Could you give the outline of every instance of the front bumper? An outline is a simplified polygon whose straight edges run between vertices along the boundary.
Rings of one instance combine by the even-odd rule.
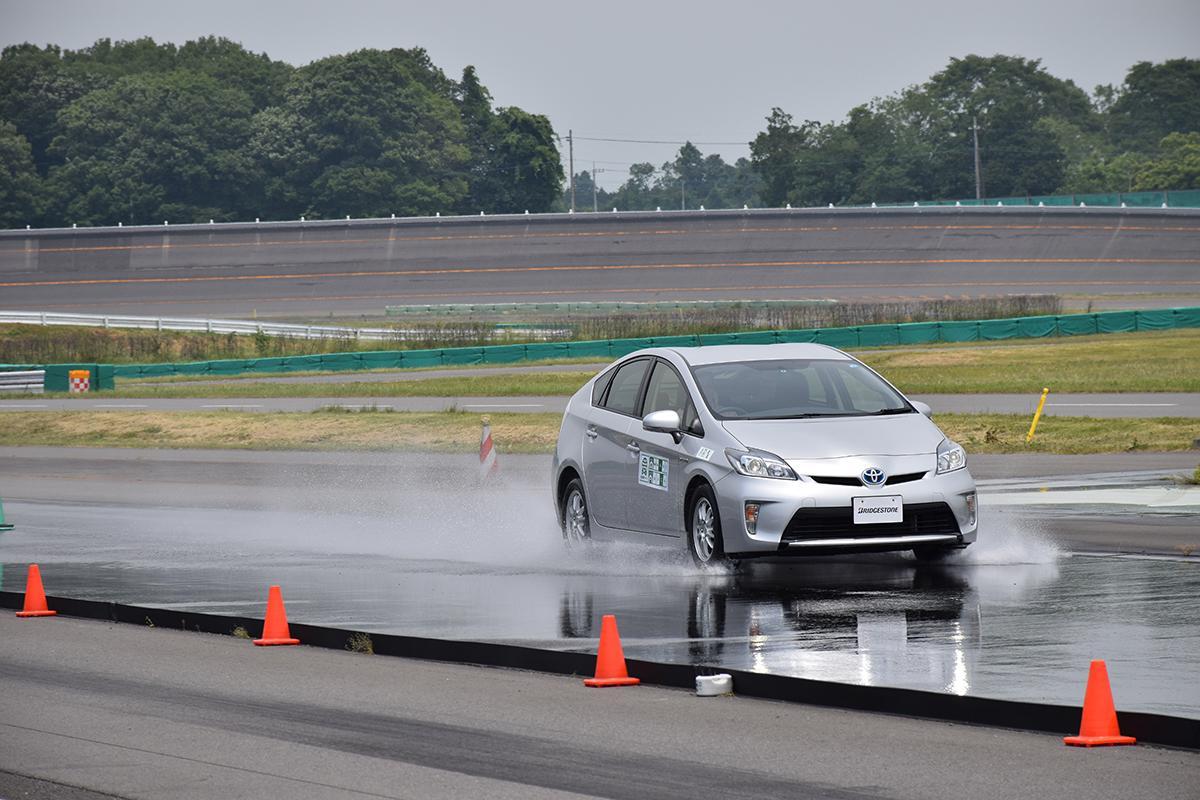
[[[730,475],[717,482],[716,489],[726,553],[736,557],[788,555],[818,555],[847,552],[874,552],[910,549],[923,546],[963,547],[976,540],[978,513],[971,510],[976,484],[966,468],[937,476],[931,469],[922,478],[879,488],[819,483],[807,477],[791,481]],[[904,505],[904,521],[895,523],[853,524],[852,509],[854,497],[900,495]],[[759,503],[758,521],[752,534],[746,529],[745,503]]]

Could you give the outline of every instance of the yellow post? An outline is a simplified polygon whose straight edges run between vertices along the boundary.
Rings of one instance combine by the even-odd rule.
[[[1031,442],[1034,436],[1036,428],[1044,407],[1049,390],[1046,386],[1043,391],[1034,416],[1028,433],[1026,439],[1027,445]]]

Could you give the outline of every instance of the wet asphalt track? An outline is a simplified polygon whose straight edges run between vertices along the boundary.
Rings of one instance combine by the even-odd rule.
[[[386,305],[459,303],[816,298],[880,300],[1036,293],[1095,296],[1139,294],[1200,295],[1200,213],[1188,210],[1138,209],[928,208],[896,209],[636,213],[590,215],[214,225],[78,230],[0,232],[0,307],[12,310],[76,311],[226,317],[381,313]]]
[[[49,593],[220,613],[261,615],[266,585],[282,583],[291,617],[301,622],[448,638],[508,641],[548,648],[594,650],[600,614],[617,613],[628,655],[656,660],[680,660],[839,681],[1068,704],[1079,703],[1082,674],[1091,658],[1107,659],[1120,707],[1200,718],[1200,692],[1193,679],[1200,648],[1193,601],[1200,588],[1200,547],[1200,497],[1175,493],[1175,506],[1139,507],[1147,494],[1174,490],[1160,479],[1165,472],[1186,467],[1188,454],[1104,459],[977,459],[984,527],[981,541],[960,562],[923,566],[897,555],[751,565],[737,572],[699,573],[678,553],[628,545],[600,545],[581,555],[562,552],[546,495],[545,457],[507,457],[499,484],[475,489],[471,457],[58,450],[6,448],[5,507],[17,530],[0,535],[1,588],[20,591],[26,562],[40,561]],[[1077,478],[1086,465],[1108,477]],[[1032,505],[1057,494],[1062,503]],[[1145,555],[1084,554],[1104,550]]]

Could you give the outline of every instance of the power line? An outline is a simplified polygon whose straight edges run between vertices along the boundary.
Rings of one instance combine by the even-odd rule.
[[[574,136],[576,140],[603,142],[649,144],[680,145],[687,144],[709,146],[737,146],[750,147],[749,141],[737,142],[715,142],[660,140],[650,140],[619,138]]]

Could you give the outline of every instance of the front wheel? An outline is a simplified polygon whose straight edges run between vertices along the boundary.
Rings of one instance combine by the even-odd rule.
[[[699,566],[713,566],[726,563],[719,515],[715,497],[711,488],[706,484],[697,489],[693,496],[688,518],[688,546],[693,559]]]
[[[562,529],[564,541],[568,548],[577,547],[590,541],[590,524],[585,494],[580,480],[576,478],[571,480],[565,489],[560,522]]]

